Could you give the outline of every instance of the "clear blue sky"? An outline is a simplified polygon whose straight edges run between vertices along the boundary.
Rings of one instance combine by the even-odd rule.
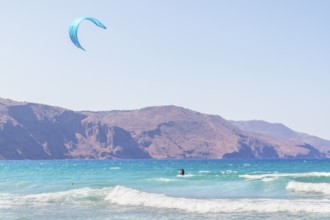
[[[271,122],[280,122],[295,130],[330,139],[330,1],[310,0],[269,0],[213,1],[171,0],[161,1],[153,0],[83,1],[0,0],[0,97],[21,101],[35,102],[64,107],[74,110],[98,110],[133,109],[158,105],[175,105],[210,114],[217,114],[227,119],[240,120],[262,119]],[[104,30],[87,21],[81,24],[79,31],[79,39],[86,52],[75,47],[69,39],[68,26],[73,19],[81,16],[90,16],[98,19],[109,28]]]

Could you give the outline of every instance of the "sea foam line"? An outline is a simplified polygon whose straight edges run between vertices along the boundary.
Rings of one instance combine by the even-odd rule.
[[[270,213],[282,212],[297,213],[303,212],[310,213],[330,213],[330,200],[292,200],[270,199],[214,199],[210,200],[202,199],[198,199],[178,198],[167,196],[163,194],[158,194],[145,192],[121,186],[116,186],[108,195],[106,198],[110,203],[121,205],[127,205],[149,207],[154,208],[177,209],[189,212],[200,213],[230,213],[247,212]]]
[[[197,172],[201,173],[210,173],[210,171],[208,170],[201,170]]]
[[[224,171],[220,171],[221,174],[236,174],[239,172],[235,170],[226,170]]]
[[[289,177],[330,177],[330,173],[328,172],[307,172],[305,173],[278,173],[260,174],[249,174],[239,175],[239,177],[247,179],[257,179],[270,178]]]
[[[162,178],[151,178],[147,180],[149,180],[161,182],[173,182],[178,180],[176,179],[164,178],[160,177]]]
[[[51,203],[72,204],[77,204],[77,205],[94,203],[96,200],[100,201],[104,199],[114,188],[91,189],[93,188],[81,188],[79,189],[74,189],[65,191],[34,194],[25,195],[4,193],[0,193],[0,208],[7,208],[19,205],[25,206],[26,205],[30,205],[39,207],[46,206]]]

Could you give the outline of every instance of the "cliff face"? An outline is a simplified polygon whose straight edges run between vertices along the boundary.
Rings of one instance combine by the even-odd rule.
[[[153,158],[157,159],[174,158],[260,158],[319,158],[327,156],[324,151],[320,151],[313,146],[294,140],[286,140],[259,133],[252,132],[246,129],[242,129],[218,116],[203,114],[179,107],[172,106],[152,107],[130,111],[86,112],[76,112],[61,108],[29,103],[23,103],[0,99],[0,159],[103,159],[107,158],[144,159]]]
[[[282,140],[291,141],[302,143],[304,143],[303,146],[308,146],[316,148],[324,157],[330,157],[330,141],[328,140],[322,139],[318,137],[309,135],[304,133],[294,131],[282,124],[278,123],[271,123],[259,120],[254,120],[250,121],[229,121],[234,125],[245,131],[256,133],[267,136]]]
[[[0,114],[0,158],[5,159],[62,159],[85,158],[150,158],[148,154],[134,141],[129,132],[119,127],[106,124],[96,120],[88,123],[85,122],[87,115],[81,113],[59,108],[42,105],[25,103],[16,103],[12,102],[11,104],[0,103],[1,109]]]

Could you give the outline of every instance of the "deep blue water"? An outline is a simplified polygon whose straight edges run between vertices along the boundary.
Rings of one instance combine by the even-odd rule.
[[[0,219],[156,219],[217,219],[221,218],[234,219],[282,218],[299,219],[330,219],[330,160],[266,160],[262,161],[244,160],[122,160],[118,161],[106,160],[59,160],[57,161],[0,161]],[[187,174],[183,177],[178,175],[179,168],[184,168]]]

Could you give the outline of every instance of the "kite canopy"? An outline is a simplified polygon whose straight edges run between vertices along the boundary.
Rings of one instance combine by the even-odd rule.
[[[80,44],[78,39],[78,35],[77,34],[78,28],[81,22],[85,20],[88,20],[92,22],[99,27],[106,29],[106,27],[98,20],[94,18],[90,17],[79,17],[81,18],[77,18],[70,24],[69,29],[69,34],[72,42],[79,48],[83,50],[85,50]]]

